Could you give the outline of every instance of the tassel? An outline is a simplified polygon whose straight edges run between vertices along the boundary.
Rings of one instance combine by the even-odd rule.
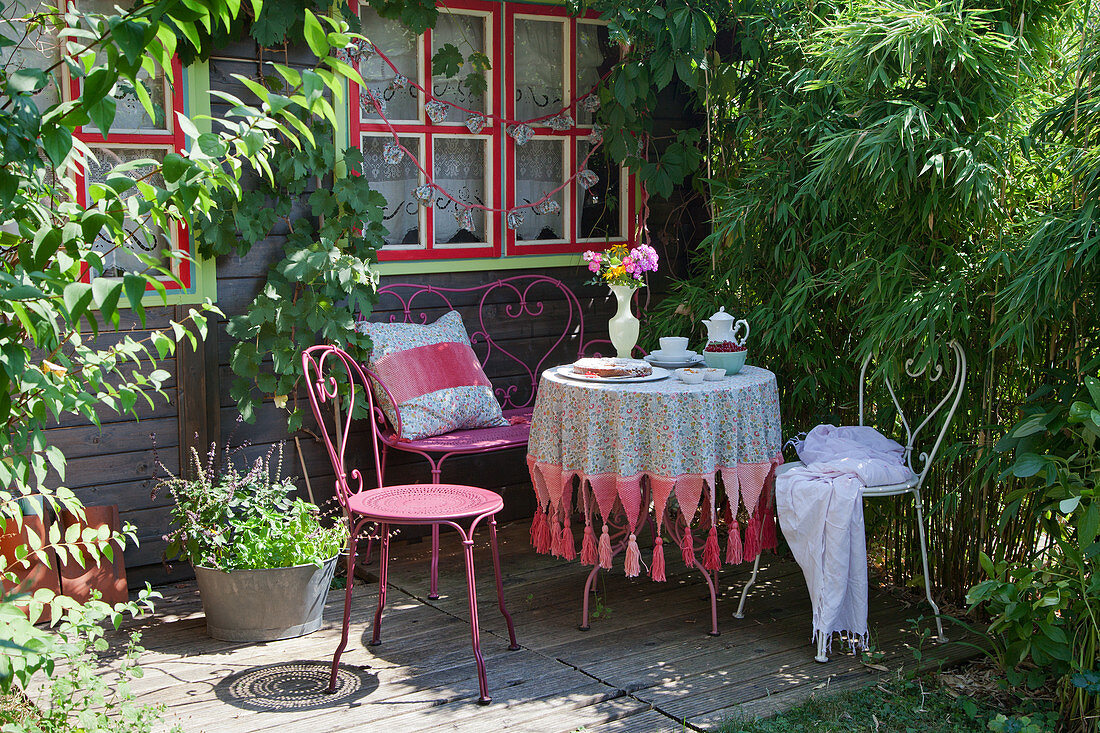
[[[555,515],[550,526],[549,533],[549,544],[550,554],[556,558],[562,555],[560,544],[561,540],[561,529],[556,515]]]
[[[760,520],[754,516],[750,518],[745,532],[744,553],[744,562],[754,562],[760,553],[760,539],[761,529]]]
[[[592,525],[589,522],[584,528],[580,558],[580,562],[585,565],[592,566],[596,565],[598,561],[596,538]]]
[[[608,526],[605,522],[603,526],[598,546],[599,566],[604,569],[610,569],[612,566],[612,552]]]
[[[536,551],[543,554],[549,554],[551,549],[549,520],[547,516],[544,515],[539,530],[538,543],[536,546]]]
[[[636,539],[636,535],[631,533],[628,538],[628,542],[624,565],[626,577],[637,577],[640,573],[640,551]]]
[[[537,552],[541,552],[539,545],[544,517],[541,506],[535,511],[530,530],[531,545]]]
[[[576,553],[575,542],[571,530],[570,518],[567,513],[565,518],[561,535],[560,550],[562,558],[570,561],[576,558]]]
[[[665,560],[663,546],[663,540],[659,535],[655,540],[651,569],[651,580],[658,582],[666,582]]]
[[[690,527],[686,527],[681,542],[682,559],[685,565],[689,567],[694,567],[694,559],[693,536]]]
[[[778,544],[775,522],[774,512],[769,510],[764,514],[762,533],[761,546],[761,550],[775,550]]]
[[[729,527],[727,545],[726,564],[739,564],[743,562],[742,545],[739,523],[734,519]]]
[[[716,527],[712,524],[709,531],[707,539],[705,543],[702,555],[702,563],[705,570],[712,571],[720,569],[721,565],[719,546]]]

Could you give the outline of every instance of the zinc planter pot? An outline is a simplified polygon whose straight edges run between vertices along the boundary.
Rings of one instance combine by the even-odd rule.
[[[230,641],[267,641],[297,637],[308,634],[320,628],[325,604],[338,557],[334,556],[320,566],[306,565],[285,568],[224,571],[198,566],[194,568],[207,623],[208,634],[215,639]]]

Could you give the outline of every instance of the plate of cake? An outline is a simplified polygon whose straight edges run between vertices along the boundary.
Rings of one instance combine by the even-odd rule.
[[[635,382],[656,381],[668,378],[671,372],[659,367],[655,367],[643,360],[625,359],[609,357],[582,358],[573,364],[558,367],[557,371],[563,376],[583,381],[596,382]]]

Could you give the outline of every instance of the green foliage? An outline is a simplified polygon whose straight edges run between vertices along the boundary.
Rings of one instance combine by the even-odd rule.
[[[74,175],[94,160],[93,151],[73,134],[77,127],[91,125],[106,135],[113,127],[118,95],[134,93],[150,119],[164,118],[144,84],[158,74],[173,84],[172,58],[182,37],[195,46],[202,42],[196,29],[229,30],[240,16],[239,0],[212,0],[203,3],[147,0],[110,14],[60,13],[50,4],[26,10],[9,3],[0,22],[0,198],[0,463],[0,532],[21,529],[25,511],[84,514],[79,500],[65,487],[66,455],[49,442],[44,428],[64,415],[78,415],[98,425],[99,409],[134,414],[139,399],[152,405],[171,375],[157,366],[184,340],[194,346],[205,334],[209,314],[221,314],[210,303],[191,309],[184,320],[145,334],[144,300],[150,293],[167,302],[164,282],[173,280],[173,261],[186,255],[148,256],[138,246],[182,225],[192,232],[228,191],[239,194],[244,170],[271,178],[275,140],[300,147],[299,136],[312,143],[312,133],[298,120],[303,113],[336,123],[330,98],[340,93],[346,78],[361,80],[356,72],[327,53],[350,42],[345,24],[304,14],[304,23],[315,27],[312,42],[322,59],[317,70],[298,71],[276,64],[271,67],[286,83],[286,94],[264,94],[259,108],[221,94],[233,107],[225,119],[209,120],[217,132],[202,132],[179,111],[174,121],[189,140],[188,152],[116,165],[89,187],[86,203],[77,189]],[[51,678],[57,691],[46,714],[51,731],[70,713],[72,728],[101,729],[105,715],[144,725],[147,718],[103,696],[107,685],[90,682],[92,667],[81,662],[61,674],[53,659],[68,652],[54,643],[76,644],[73,658],[102,642],[81,618],[105,618],[108,611],[91,604],[83,611],[44,590],[25,600],[33,613],[47,605],[57,629],[32,635],[10,596],[0,597],[0,639],[5,643],[0,684],[25,686],[37,672]],[[12,559],[0,558],[0,574],[10,581],[34,560],[49,564],[52,551],[61,560],[82,563],[108,558],[134,537],[130,528],[115,536],[103,529],[66,530],[54,522],[46,538],[32,534]],[[106,276],[105,258],[122,251],[141,264],[117,277]],[[81,94],[73,100],[61,95],[64,73],[80,82]],[[56,38],[63,39],[55,61],[38,52]]]
[[[1063,718],[1085,729],[1087,721],[1100,715],[1100,699],[1095,690],[1100,670],[1100,540],[1100,380],[1088,376],[1081,388],[1065,387],[1057,402],[1046,389],[1030,402],[1023,417],[996,446],[999,452],[1013,452],[1014,460],[1004,472],[1025,480],[1020,488],[1007,497],[1008,505],[1002,522],[1022,512],[1036,524],[1036,547],[1026,563],[993,562],[983,554],[981,564],[990,578],[969,590],[967,602],[984,609],[993,617],[989,632],[1011,684],[1035,688],[1054,681],[1058,686]]]
[[[369,313],[375,298],[375,283],[369,266],[384,241],[383,215],[385,200],[362,175],[335,176],[337,163],[353,171],[361,169],[362,155],[354,147],[343,152],[339,160],[322,124],[314,127],[313,144],[277,150],[270,163],[275,176],[259,183],[257,188],[240,195],[229,191],[201,231],[200,252],[212,255],[247,251],[253,243],[269,235],[276,226],[286,226],[289,231],[284,247],[285,257],[270,269],[267,281],[245,313],[231,318],[227,331],[236,340],[229,364],[237,376],[231,391],[244,418],[250,423],[265,396],[288,410],[288,429],[292,432],[301,427],[303,412],[296,389],[301,376],[300,352],[320,340],[340,346],[357,357],[365,357],[370,345],[369,339],[354,328],[357,316]],[[305,197],[311,216],[303,216],[291,203]]]
[[[172,513],[178,527],[169,535],[168,558],[188,561],[195,565],[223,570],[281,568],[310,564],[319,565],[338,554],[348,538],[346,523],[338,521],[328,528],[322,525],[317,507],[292,496],[297,489],[292,480],[281,478],[282,450],[280,445],[277,456],[274,448],[243,472],[234,465],[228,452],[218,466],[216,462],[217,450],[212,446],[205,463],[193,449],[192,478],[170,477],[157,486],[171,494],[175,502]]]
[[[716,729],[717,733],[867,733],[913,731],[929,733],[979,733],[989,730],[1029,730],[1024,728],[995,728],[995,721],[1019,721],[1017,717],[1006,718],[1005,713],[998,710],[993,702],[982,697],[953,694],[934,677],[910,678],[896,677],[854,692],[835,694],[815,694],[811,699],[792,709],[770,718],[755,720],[729,720]],[[1025,720],[1046,720],[1049,712],[1022,702],[1019,706]],[[1048,731],[1049,727],[1034,729]]]
[[[131,633],[113,681],[98,671],[98,656],[108,648],[104,626],[109,621],[116,630],[126,615],[138,618],[153,610],[152,601],[161,596],[147,587],[136,601],[110,605],[95,598],[83,605],[60,595],[53,602],[63,607],[59,621],[53,630],[38,629],[13,603],[0,604],[0,615],[10,636],[4,636],[5,653],[0,656],[0,690],[6,693],[19,688],[27,689],[32,675],[41,668],[51,678],[45,687],[30,694],[34,709],[28,714],[0,710],[0,723],[6,733],[67,733],[74,730],[91,731],[100,730],[149,732],[160,723],[163,706],[136,706],[129,688],[130,681],[143,675],[137,659],[143,651],[140,632]],[[13,647],[21,651],[16,654],[10,653]]]

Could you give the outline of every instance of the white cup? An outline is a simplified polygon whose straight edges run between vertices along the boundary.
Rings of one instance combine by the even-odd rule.
[[[689,341],[688,337],[662,337],[659,339],[661,354],[669,356],[674,356],[686,354]]]

